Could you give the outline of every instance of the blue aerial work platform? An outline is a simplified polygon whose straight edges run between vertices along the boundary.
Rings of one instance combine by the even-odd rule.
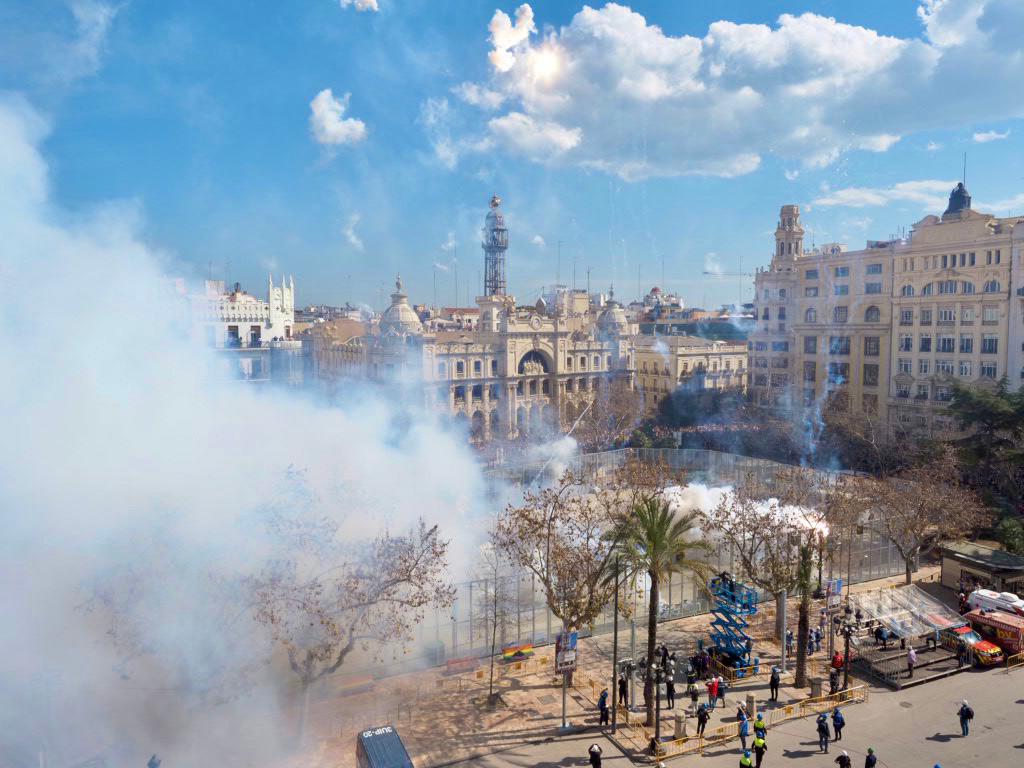
[[[744,630],[749,626],[746,617],[756,614],[758,596],[756,590],[737,582],[726,575],[713,578],[708,585],[715,602],[712,612],[710,639],[713,647],[722,661],[738,668],[745,668],[757,665],[758,659],[751,658],[752,639]]]

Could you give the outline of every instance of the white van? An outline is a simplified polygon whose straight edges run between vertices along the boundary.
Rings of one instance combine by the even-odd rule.
[[[1015,614],[1019,616],[1024,616],[1024,600],[1014,593],[1005,592],[1001,593],[986,589],[979,589],[971,592],[967,599],[968,604],[971,609],[993,609]]]

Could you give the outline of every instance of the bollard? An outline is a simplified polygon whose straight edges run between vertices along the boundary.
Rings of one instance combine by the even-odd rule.
[[[674,716],[674,739],[678,740],[687,737],[687,717],[685,713],[679,713]]]
[[[756,696],[752,693],[747,693],[746,698],[746,710],[750,719],[752,720],[756,717],[757,711]]]
[[[811,698],[817,698],[823,696],[823,678],[819,676],[810,678],[810,686],[811,692],[810,694]]]

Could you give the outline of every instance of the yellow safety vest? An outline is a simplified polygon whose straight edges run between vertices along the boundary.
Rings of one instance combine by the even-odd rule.
[[[740,766],[753,766],[753,761],[749,758],[744,756],[740,760]]]
[[[753,740],[753,745],[755,749],[760,748],[762,749],[766,747],[766,742],[762,737],[758,737]]]
[[[762,718],[754,721],[754,728],[757,729],[766,730],[766,725]]]

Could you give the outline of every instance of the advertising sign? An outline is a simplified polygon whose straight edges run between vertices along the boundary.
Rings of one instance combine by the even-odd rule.
[[[557,636],[556,640],[555,669],[556,673],[565,673],[575,671],[577,663],[577,652],[578,632],[573,632],[569,633],[561,632]]]
[[[843,582],[842,578],[829,581],[826,588],[827,604],[828,608],[835,608],[839,606],[842,598]]]

